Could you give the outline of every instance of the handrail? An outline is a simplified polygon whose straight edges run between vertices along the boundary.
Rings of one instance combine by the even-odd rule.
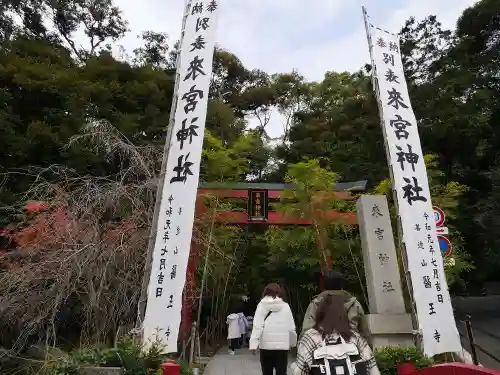
[[[500,358],[496,356],[475,342],[473,333],[471,320],[471,316],[467,315],[467,319],[464,321],[460,320],[460,322],[465,324],[466,331],[466,335],[462,334],[459,330],[459,335],[464,338],[468,339],[470,345],[471,353],[472,358],[475,365],[479,365],[479,362],[476,350],[476,348],[500,364]],[[488,334],[489,336],[500,340],[499,338],[484,331],[484,333]],[[478,331],[483,332],[480,328]]]

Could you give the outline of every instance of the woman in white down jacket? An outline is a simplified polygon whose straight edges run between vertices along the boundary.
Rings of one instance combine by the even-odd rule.
[[[290,307],[283,299],[283,294],[280,286],[276,283],[272,283],[267,285],[263,292],[263,296],[257,307],[254,317],[252,331],[249,345],[251,352],[256,353],[257,348],[260,348],[260,360],[263,375],[273,375],[273,368],[276,372],[276,375],[286,375],[287,371],[288,353],[290,348],[296,346],[297,338],[294,320]]]

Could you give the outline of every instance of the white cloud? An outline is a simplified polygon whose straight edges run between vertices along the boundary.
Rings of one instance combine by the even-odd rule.
[[[358,5],[359,0],[310,0],[306,2],[299,0],[220,0],[221,12],[218,30],[218,41],[220,46],[236,54],[248,68],[258,68],[270,72],[287,72],[296,69],[310,80],[321,80],[326,71],[355,71],[369,61],[368,49],[360,6],[357,12],[353,10],[354,5]],[[150,30],[167,32],[173,42],[179,37],[184,0],[143,0],[139,7],[135,0],[116,0],[117,4],[123,11],[132,32],[120,42],[130,52],[141,43],[135,36],[143,31]],[[374,24],[390,31],[398,32],[406,20],[412,16],[418,20],[434,13],[445,27],[453,28],[457,19],[465,8],[474,4],[476,0],[406,0],[405,5],[391,11],[382,19],[371,19]],[[348,36],[338,37],[332,36],[331,40],[321,40],[321,35],[327,33],[337,23],[345,22],[345,17],[349,18],[351,32]],[[274,113],[268,127],[271,137],[282,134],[281,116]],[[318,35],[307,40],[295,43],[302,35]],[[384,8],[389,9],[391,0],[385,0]],[[319,28],[320,32],[316,34],[310,32]]]
[[[327,71],[354,71],[360,68],[369,61],[369,55],[364,24],[361,11],[351,20],[356,26],[355,31],[347,37],[320,44],[316,44],[294,51],[290,51],[288,55],[282,56],[273,61],[271,71],[289,71],[294,68],[311,80],[321,80]],[[432,14],[437,15],[438,19],[442,22],[444,27],[453,29],[458,18],[464,9],[473,4],[476,0],[409,0],[407,6],[397,10],[388,16],[385,20],[370,19],[375,25],[392,32],[399,32],[405,21],[413,16],[418,20],[422,19]]]

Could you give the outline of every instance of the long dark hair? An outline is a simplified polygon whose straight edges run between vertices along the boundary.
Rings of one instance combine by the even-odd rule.
[[[341,296],[327,294],[321,301],[316,312],[316,322],[314,327],[324,337],[335,332],[341,335],[347,342],[353,335],[350,325],[347,311],[344,304],[344,298]]]
[[[268,296],[275,298],[280,297],[278,298],[284,299],[283,291],[282,290],[279,284],[275,283],[270,283],[265,287],[261,298]]]

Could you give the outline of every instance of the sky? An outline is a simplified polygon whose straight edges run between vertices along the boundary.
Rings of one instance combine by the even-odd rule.
[[[364,4],[374,25],[395,33],[399,32],[405,21],[412,16],[419,20],[431,15],[436,15],[445,28],[454,29],[457,19],[466,8],[474,4],[476,0],[274,0],[219,0],[220,14],[217,36],[217,45],[237,55],[248,69],[260,69],[270,73],[281,73],[290,72],[295,69],[309,80],[321,80],[327,71],[357,71],[369,61],[368,47],[361,9]],[[119,42],[129,54],[141,44],[137,35],[144,31],[167,32],[172,44],[179,38],[184,4],[184,0],[143,0],[139,3],[135,0],[115,0],[129,23],[130,32]],[[277,113],[273,113],[267,129],[269,136],[274,137],[282,134],[282,118]],[[251,124],[256,123],[249,118]]]

